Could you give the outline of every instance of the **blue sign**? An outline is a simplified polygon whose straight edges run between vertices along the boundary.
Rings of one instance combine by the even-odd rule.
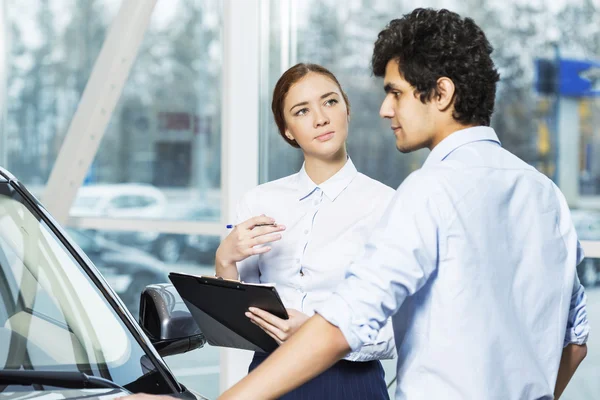
[[[564,59],[560,59],[559,64],[559,94],[563,96],[574,97],[591,97],[600,96],[600,61],[585,61]]]

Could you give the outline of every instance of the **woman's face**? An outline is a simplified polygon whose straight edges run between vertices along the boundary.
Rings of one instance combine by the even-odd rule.
[[[331,158],[345,150],[345,143],[348,132],[348,110],[340,89],[336,83],[326,76],[318,73],[311,72],[291,86],[284,101],[284,113],[286,125],[286,136],[296,141],[303,151],[305,155],[325,159]]]

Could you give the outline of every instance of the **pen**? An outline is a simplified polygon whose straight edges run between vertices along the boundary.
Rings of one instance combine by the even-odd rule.
[[[277,224],[257,224],[253,227],[268,226],[274,226]],[[226,226],[227,229],[233,229],[235,226],[236,225],[228,224]]]

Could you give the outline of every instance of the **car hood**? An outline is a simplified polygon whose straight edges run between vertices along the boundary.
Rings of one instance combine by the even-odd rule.
[[[106,400],[120,397],[131,394],[130,392],[117,389],[66,389],[64,390],[46,390],[32,391],[4,392],[0,393],[0,400],[22,400],[43,399],[41,398],[54,400],[69,399],[106,399]]]

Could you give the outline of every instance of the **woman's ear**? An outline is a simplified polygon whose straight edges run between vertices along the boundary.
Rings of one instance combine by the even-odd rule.
[[[442,77],[437,80],[437,92],[434,99],[436,103],[439,110],[444,111],[453,105],[454,98],[455,92],[455,87],[453,82],[450,78]]]
[[[293,136],[290,132],[290,131],[286,129],[285,131],[285,135],[289,140],[294,141],[295,141],[294,137]]]

